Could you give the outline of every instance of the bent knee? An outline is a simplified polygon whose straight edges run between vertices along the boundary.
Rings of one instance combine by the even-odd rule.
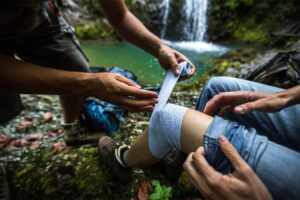
[[[158,110],[153,113],[150,121],[148,133],[149,141],[149,145],[150,149],[154,156],[158,158],[162,158],[167,152],[174,148],[181,150],[181,143],[180,139],[182,122],[185,114],[188,109],[184,107],[172,104],[168,104],[162,109]]]
[[[204,90],[211,90],[212,93],[217,94],[221,92],[223,92],[234,91],[238,89],[237,85],[240,80],[240,79],[235,78],[231,77],[221,76],[219,77],[214,77],[209,80],[205,86]]]

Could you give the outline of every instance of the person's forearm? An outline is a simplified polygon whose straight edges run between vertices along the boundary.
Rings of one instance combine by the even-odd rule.
[[[0,88],[4,90],[15,91],[13,92],[32,94],[53,94],[76,95],[86,95],[89,89],[88,86],[90,81],[92,81],[92,76],[87,73],[70,72],[48,68],[28,63],[6,56],[0,55]]]
[[[104,9],[104,11],[110,23],[119,34],[123,38],[133,44],[143,49],[152,55],[158,57],[159,52],[161,48],[164,44],[159,38],[152,33],[142,24],[140,20],[135,17],[126,7],[124,2],[120,0],[100,0],[101,3]]]
[[[297,104],[299,104],[300,102],[300,85],[298,86],[296,86],[282,92],[279,92],[278,95],[284,99],[286,99],[286,103],[287,107],[290,106]]]
[[[121,36],[122,37],[133,44],[143,49],[152,55],[156,57],[158,57],[159,51],[160,50],[162,45],[164,45],[160,39],[149,31],[131,12],[127,12],[122,19],[116,28],[116,29]]]

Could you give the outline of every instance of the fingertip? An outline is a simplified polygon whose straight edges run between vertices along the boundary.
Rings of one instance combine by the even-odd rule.
[[[235,112],[239,113],[243,113],[244,112],[244,108],[240,106],[236,106],[238,107],[235,107],[234,111],[235,109]]]
[[[227,138],[223,135],[221,135],[218,137],[219,143],[226,144],[228,142]]]
[[[146,106],[142,108],[141,107],[140,112],[152,112],[154,108],[153,106]]]
[[[197,155],[198,154],[204,155],[204,147],[199,147],[196,151]]]
[[[242,106],[238,106],[234,108],[234,111],[235,113],[243,115],[244,114],[246,114],[250,111],[246,111],[248,110],[244,107]]]

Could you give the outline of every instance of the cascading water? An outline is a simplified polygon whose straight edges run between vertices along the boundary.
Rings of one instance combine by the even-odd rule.
[[[202,52],[211,51],[224,51],[225,48],[209,43],[205,42],[204,40],[207,27],[207,20],[208,0],[181,0],[181,9],[180,7],[181,18],[177,23],[176,21],[177,27],[176,32],[179,36],[179,41],[171,41],[167,40],[168,36],[168,29],[173,27],[169,27],[170,21],[169,23],[170,18],[169,16],[171,13],[171,5],[174,0],[161,0],[159,5],[162,11],[162,28],[160,36],[164,39],[166,43],[173,47],[190,51]]]
[[[182,8],[183,20],[183,24],[186,24],[183,28],[183,39],[186,41],[203,41],[207,26],[207,21],[206,23],[207,16],[206,16],[208,5],[208,0],[185,0],[184,5]]]
[[[167,25],[168,19],[168,18],[170,10],[170,0],[163,0],[160,5],[160,7],[163,11],[162,25],[161,36],[160,34],[161,38],[162,38],[166,37],[165,36],[168,24]]]

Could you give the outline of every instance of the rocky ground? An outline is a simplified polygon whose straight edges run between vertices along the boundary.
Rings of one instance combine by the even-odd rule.
[[[13,199],[129,199],[144,199],[148,196],[155,196],[151,199],[169,199],[172,197],[181,199],[193,197],[198,200],[199,195],[191,185],[184,174],[178,181],[172,181],[165,177],[159,166],[153,167],[153,169],[141,170],[135,170],[131,183],[127,185],[119,185],[106,168],[101,164],[96,147],[84,146],[75,149],[66,146],[63,139],[63,132],[60,125],[62,120],[61,110],[57,96],[35,95],[23,95],[22,97],[25,108],[23,112],[15,119],[5,125],[0,127],[0,144],[1,151],[0,162],[5,164],[9,177],[9,182]],[[129,113],[126,119],[122,124],[120,128],[113,136],[118,142],[122,143],[131,144],[135,139],[137,135],[141,134],[148,124],[150,113]],[[194,107],[199,93],[183,92],[174,92],[172,96],[171,102],[188,107]]]

